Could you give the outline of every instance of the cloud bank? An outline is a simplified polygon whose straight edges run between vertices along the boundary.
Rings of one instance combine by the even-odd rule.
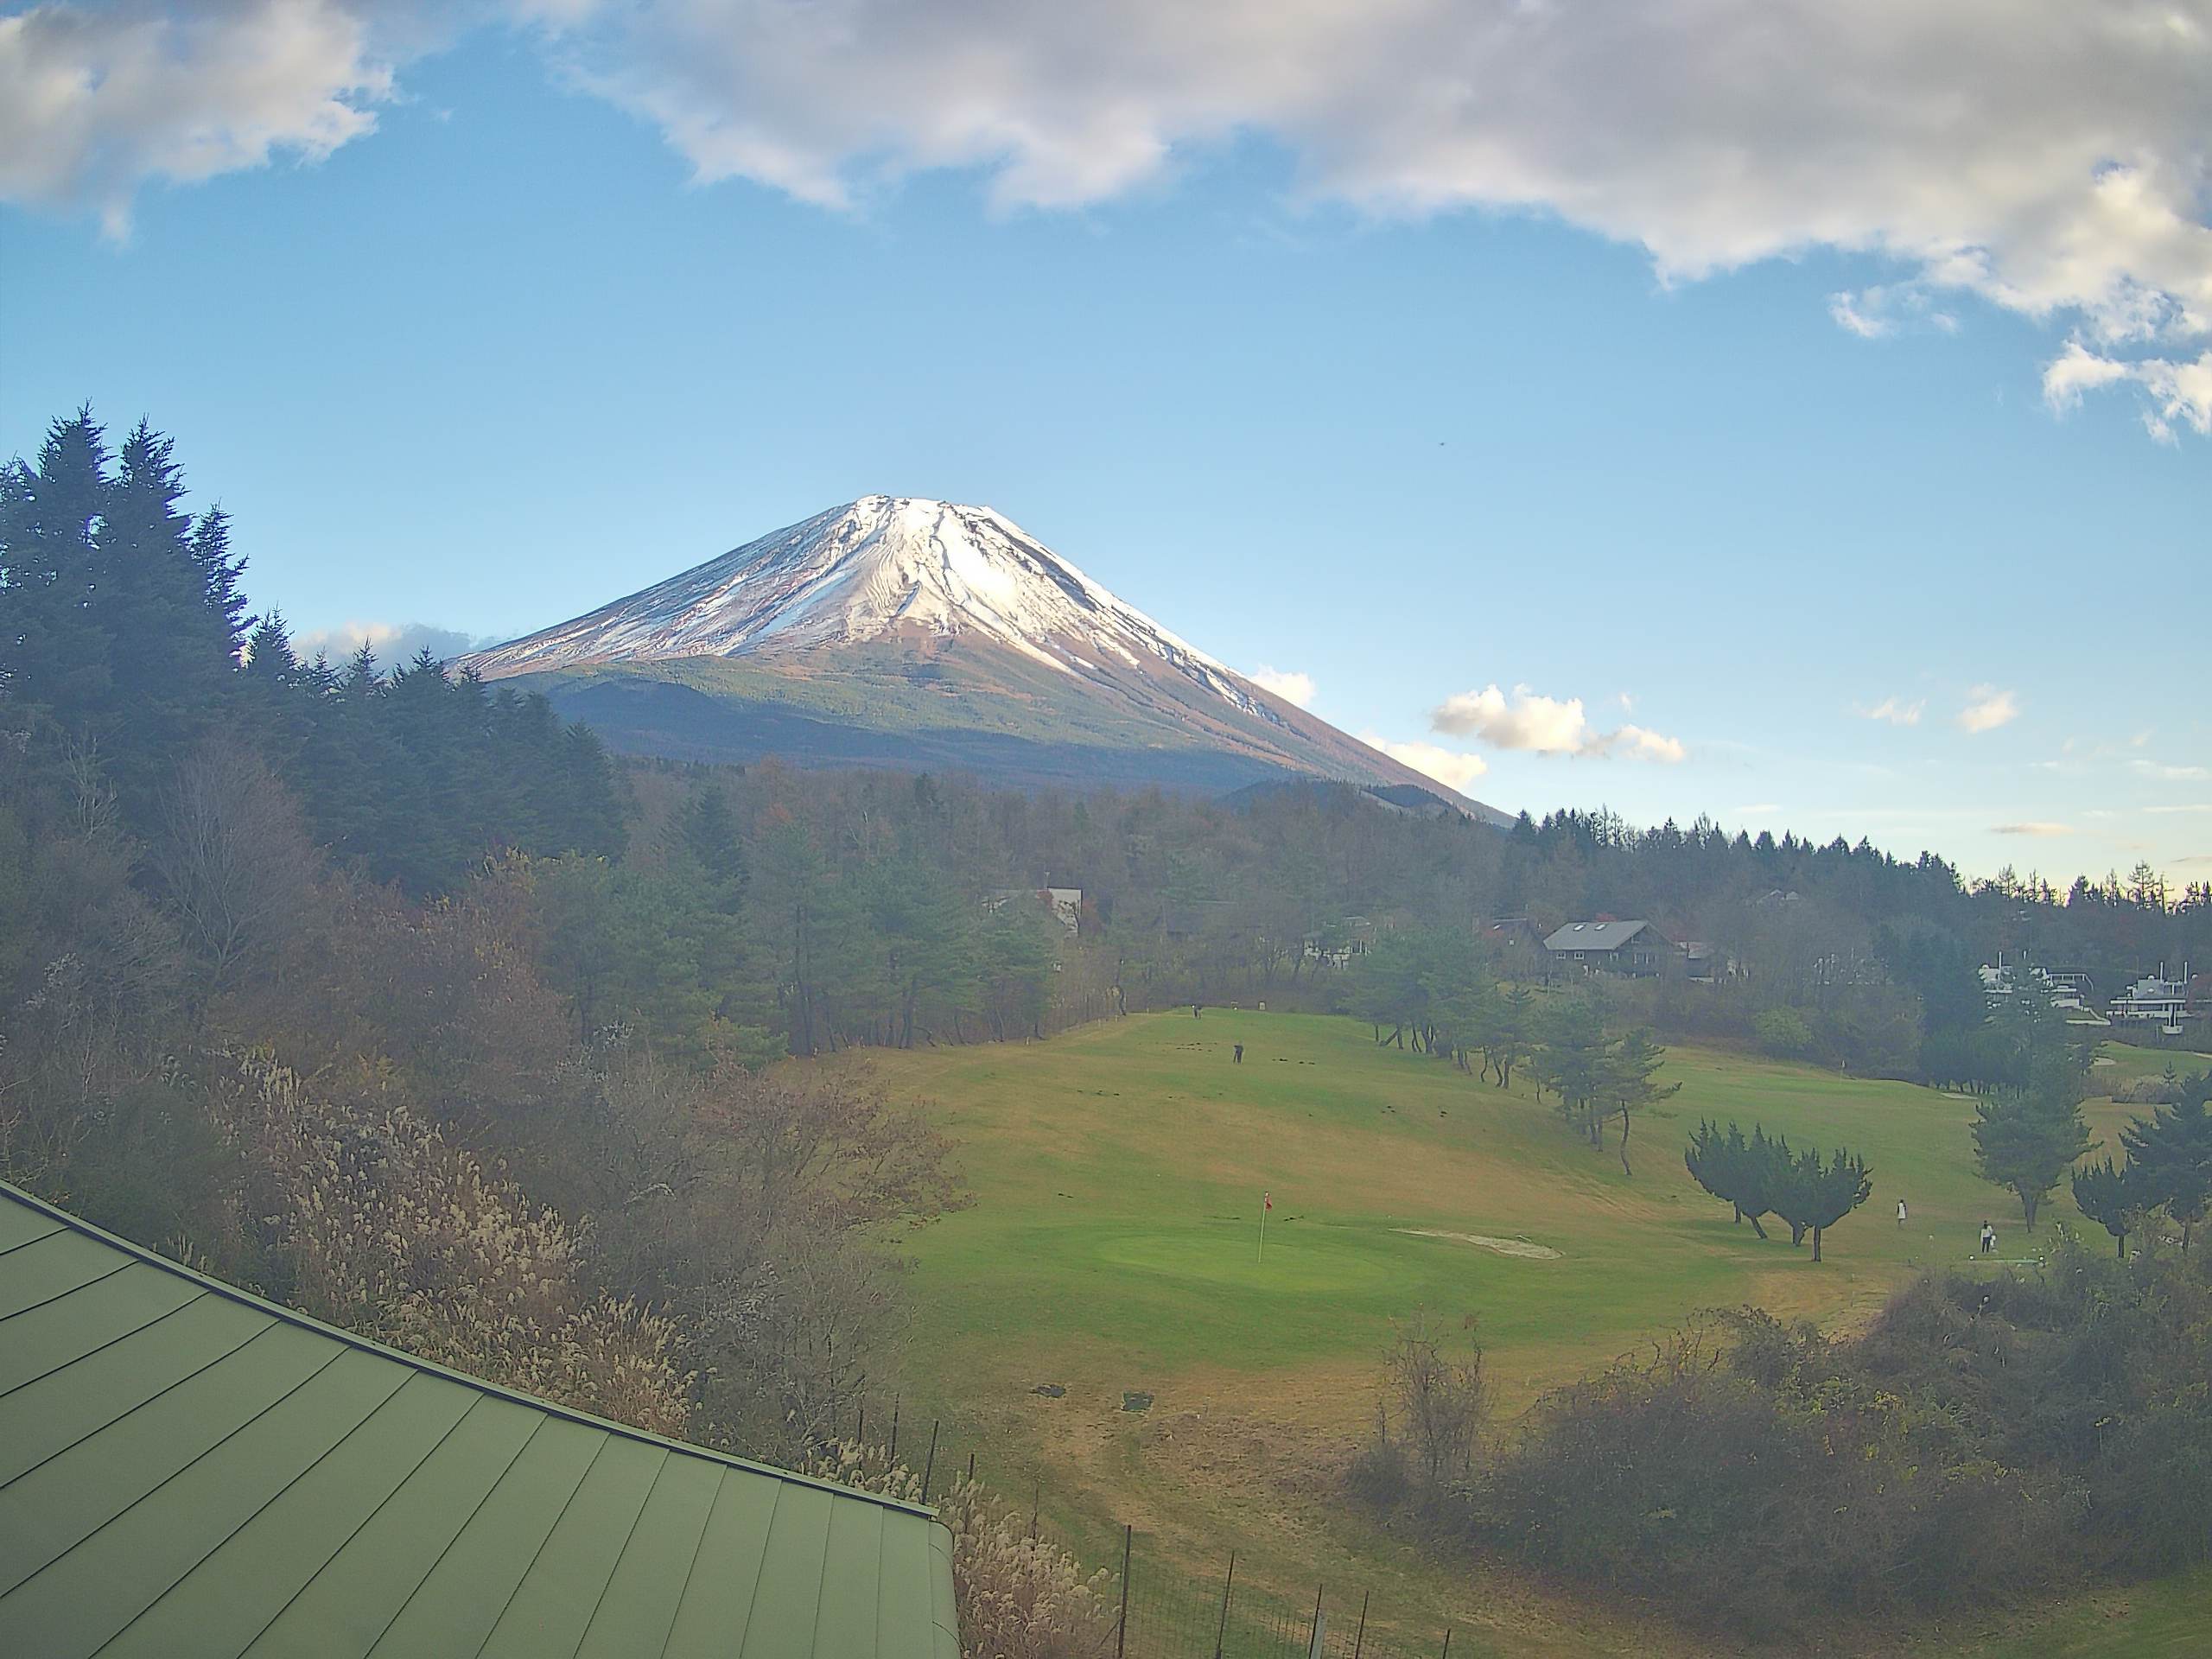
[[[1464,793],[1489,770],[1484,758],[1424,741],[1401,742],[1391,741],[1370,732],[1362,732],[1359,741],[1420,772]]]
[[[112,6],[44,4],[0,20],[0,200],[92,209],[115,236],[124,232],[132,196],[147,181],[196,182],[289,155],[315,162],[374,130],[373,105],[391,95],[394,69],[372,44],[367,10],[332,0],[212,0],[186,10],[124,0]]]
[[[320,654],[341,668],[365,641],[368,644],[380,669],[387,672],[405,664],[426,648],[440,662],[449,662],[464,654],[501,642],[497,637],[477,636],[423,622],[398,623],[349,621],[338,626],[296,633],[291,641],[295,653],[302,661],[311,661]]]
[[[1625,724],[1612,731],[1600,732],[1590,726],[1581,698],[1559,700],[1534,693],[1527,685],[1516,685],[1510,700],[1497,684],[1454,695],[1430,712],[1431,729],[1451,735],[1475,735],[1497,749],[1585,756],[1611,756],[1678,762],[1687,758],[1687,747],[1679,741],[1635,724]]]
[[[1318,689],[1312,677],[1303,672],[1280,671],[1262,664],[1248,677],[1254,683],[1302,709],[1311,708]]]
[[[193,180],[289,154],[312,159],[365,136],[399,65],[444,28],[495,19],[537,41],[561,78],[652,123],[703,183],[741,177],[837,209],[923,169],[972,169],[1001,209],[1075,207],[1154,184],[1246,135],[1264,135],[1295,160],[1300,195],[1384,215],[1472,209],[1540,212],[1648,251],[1662,279],[1676,282],[1821,247],[1882,257],[1894,276],[1831,301],[1840,325],[1867,336],[1955,321],[1941,296],[1964,293],[2069,331],[2044,385],[2054,410],[2098,387],[2134,387],[2154,433],[2212,429],[2212,0],[1656,0],[1611,7],[1561,0],[1236,0],[1197,7],[1166,0],[203,0],[192,9],[57,0],[0,22],[0,189],[16,200],[89,204],[118,221],[142,180]]]

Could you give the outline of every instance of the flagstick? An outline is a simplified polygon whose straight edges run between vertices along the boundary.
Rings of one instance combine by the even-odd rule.
[[[1263,1206],[1260,1226],[1258,1258],[1262,1263],[1264,1260],[1264,1249],[1265,1230],[1268,1210],[1267,1203],[1263,1198]]]

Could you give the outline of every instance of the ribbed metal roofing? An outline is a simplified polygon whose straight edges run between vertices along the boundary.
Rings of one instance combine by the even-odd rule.
[[[948,1533],[925,1510],[730,1459],[509,1392],[372,1344],[168,1262],[0,1183],[0,1654],[63,1659],[77,1656],[423,1659],[448,1656],[644,1659],[958,1659]]]
[[[1650,925],[1643,920],[1630,920],[1573,922],[1562,926],[1544,940],[1546,948],[1551,951],[1611,950],[1624,945]]]

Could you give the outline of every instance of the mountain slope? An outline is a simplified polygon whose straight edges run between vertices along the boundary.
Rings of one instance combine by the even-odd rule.
[[[795,763],[963,770],[1022,785],[1145,784],[1212,791],[1300,775],[1415,788],[1486,817],[1497,817],[1267,692],[1120,600],[993,511],[935,501],[874,495],[815,516],[574,620],[462,660],[486,678],[527,677],[569,715],[588,720],[620,747],[690,758],[746,760],[772,753]]]

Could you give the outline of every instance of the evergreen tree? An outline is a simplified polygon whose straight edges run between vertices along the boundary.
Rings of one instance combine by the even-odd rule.
[[[2024,1090],[1977,1103],[1972,1132],[1977,1170],[1984,1179],[2013,1192],[2021,1202],[2026,1227],[2032,1232],[2040,1205],[2056,1187],[2070,1166],[2094,1145],[2078,1103]]]
[[[2075,1204],[2084,1216],[2101,1224],[2114,1237],[2120,1259],[2126,1260],[2126,1240],[2138,1214],[2145,1207],[2144,1185],[2136,1164],[2116,1166],[2109,1157],[2098,1163],[2087,1165],[2072,1172],[2071,1185]]]
[[[1685,1163],[1689,1173],[1707,1192],[1732,1205],[1736,1224],[1749,1220],[1760,1239],[1768,1237],[1761,1221],[1765,1215],[1781,1213],[1795,1164],[1785,1138],[1770,1140],[1758,1124],[1748,1140],[1736,1123],[1731,1122],[1725,1134],[1713,1122],[1701,1121],[1685,1152]]]
[[[2212,1205],[2212,1109],[2208,1109],[2203,1078],[2198,1078],[2179,1103],[2157,1107],[2151,1119],[2137,1118],[2120,1133],[2133,1167],[2139,1171],[2139,1194],[2144,1207],[2162,1207],[2183,1227],[2183,1249],[2188,1250],[2193,1229]]]
[[[1620,1155],[1625,1176],[1633,1177],[1628,1153],[1631,1115],[1680,1093],[1681,1082],[1662,1085],[1656,1082],[1656,1073],[1666,1059],[1666,1051],[1656,1043],[1649,1028],[1636,1028],[1628,1033],[1611,1047],[1603,1060],[1602,1087],[1621,1119]]]
[[[171,442],[142,422],[112,458],[89,411],[52,426],[35,467],[13,464],[0,491],[0,683],[11,700],[39,710],[68,737],[99,752],[130,817],[149,823],[158,790],[196,738],[229,721],[234,684],[237,564],[219,519],[195,528],[179,506],[184,489]]]
[[[2025,995],[2015,997],[1992,1021],[1992,1035],[2000,1046],[1997,1068],[2002,1077],[1994,1096],[1977,1103],[1972,1133],[1978,1171],[1985,1179],[2014,1192],[2022,1204],[2025,1224],[2032,1232],[2038,1210],[2073,1163],[2094,1144],[2082,1114],[2088,1065],[2088,1054],[2049,1006]]]
[[[0,501],[0,682],[12,702],[44,708],[76,735],[87,711],[104,706],[111,689],[110,640],[99,609],[105,582],[98,537],[106,491],[109,459],[103,432],[86,410],[50,426],[34,467],[16,460],[8,469]]]
[[[1837,1147],[1825,1161],[1817,1148],[1808,1147],[1782,1165],[1777,1185],[1777,1211],[1791,1227],[1794,1243],[1801,1243],[1808,1230],[1812,1235],[1815,1262],[1821,1261],[1823,1232],[1864,1203],[1871,1194],[1871,1171],[1862,1159]]]

